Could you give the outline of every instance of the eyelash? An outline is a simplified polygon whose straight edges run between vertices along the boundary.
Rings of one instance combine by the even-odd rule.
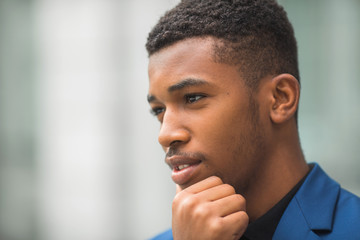
[[[157,108],[150,109],[150,113],[155,116],[157,116],[166,110],[164,109],[166,108],[159,107],[155,107]]]
[[[203,94],[196,93],[192,93],[190,94],[186,94],[184,97],[185,103],[190,104],[196,103],[198,101],[205,97],[207,97]],[[164,107],[156,107],[152,109],[150,109],[150,113],[155,116],[157,116],[166,110],[165,109]]]
[[[192,94],[187,94],[184,96],[185,100],[185,102],[191,104],[196,102],[200,100],[206,96],[204,94],[194,93],[190,93]],[[194,100],[195,101],[191,101],[192,98],[196,98],[192,100]]]

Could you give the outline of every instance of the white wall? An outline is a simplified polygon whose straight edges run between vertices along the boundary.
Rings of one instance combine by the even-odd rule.
[[[178,0],[31,0],[27,1],[0,0],[0,223],[0,240],[127,240],[146,239],[171,225],[171,201],[175,191],[162,151],[157,142],[159,123],[150,115],[146,97],[148,85],[147,70],[147,55],[144,47],[148,32],[165,10],[175,5]],[[360,56],[358,42],[360,30],[357,24],[360,20],[360,3],[354,0],[339,1],[335,0],[307,1],[281,0],[288,12],[298,38],[302,91],[299,120],[302,144],[307,160],[318,162],[345,187],[360,194],[360,147],[360,132],[358,125],[360,118],[359,94]]]
[[[50,1],[38,0],[35,7],[39,57],[38,104],[40,106],[38,128],[40,133],[38,164],[40,200],[38,206],[40,221],[40,238],[48,240],[144,239],[169,226],[170,218],[168,209],[173,191],[167,170],[162,161],[162,152],[156,141],[158,124],[149,114],[146,98],[147,90],[147,56],[144,46],[148,32],[163,12],[175,3],[172,1],[134,1],[84,0],[72,1],[56,0]],[[163,194],[166,188],[169,194]]]

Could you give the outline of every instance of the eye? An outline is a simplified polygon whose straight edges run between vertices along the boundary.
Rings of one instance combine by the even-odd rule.
[[[166,110],[164,109],[166,108],[160,107],[156,107],[151,109],[150,108],[150,113],[155,116],[157,116]]]
[[[205,95],[201,94],[188,94],[184,96],[186,103],[194,103],[205,97]]]

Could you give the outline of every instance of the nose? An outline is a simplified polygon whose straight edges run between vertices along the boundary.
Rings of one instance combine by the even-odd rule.
[[[159,142],[162,146],[165,149],[176,143],[176,144],[185,143],[189,141],[190,139],[190,134],[189,130],[185,127],[185,122],[181,119],[179,115],[176,111],[172,111],[169,109],[167,109],[163,117],[163,119],[158,139]]]

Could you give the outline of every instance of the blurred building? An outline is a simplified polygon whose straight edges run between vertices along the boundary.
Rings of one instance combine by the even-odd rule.
[[[159,124],[149,113],[146,99],[147,89],[147,55],[144,45],[149,31],[164,11],[175,5],[179,0],[139,0],[127,1],[105,0],[0,0],[0,240],[127,240],[146,239],[171,225],[171,203],[175,190],[161,149],[157,142]],[[298,42],[302,91],[299,115],[299,128],[303,150],[308,162],[319,162],[323,168],[346,188],[360,195],[360,131],[357,125],[360,121],[360,53],[358,44],[360,37],[360,0],[331,0],[309,1],[281,0],[294,26]]]

